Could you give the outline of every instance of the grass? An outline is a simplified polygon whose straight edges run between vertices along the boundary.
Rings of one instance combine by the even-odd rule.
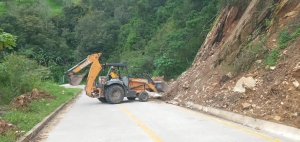
[[[283,30],[278,33],[279,43],[279,47],[280,49],[284,49],[286,47],[288,42],[291,38],[288,31],[287,30]]]
[[[278,49],[273,49],[267,56],[265,60],[266,64],[270,66],[274,66],[278,59],[279,54],[280,50]]]
[[[78,93],[80,89],[74,88],[69,88],[67,89],[56,84],[48,82],[46,82],[41,86],[37,89],[45,91],[55,96],[56,100],[50,100],[46,99],[41,101],[37,101],[31,102],[30,106],[27,108],[23,110],[12,110],[3,115],[3,119],[8,121],[13,124],[18,126],[20,129],[20,131],[25,131],[25,133],[31,129],[37,124],[44,118],[52,112],[62,104],[71,98],[77,93]],[[17,135],[9,133],[3,136],[0,136],[0,141],[2,142],[11,141],[15,141],[17,137]]]

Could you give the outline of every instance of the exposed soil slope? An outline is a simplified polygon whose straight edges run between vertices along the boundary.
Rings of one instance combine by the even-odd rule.
[[[241,6],[234,6],[225,8],[221,13],[203,45],[201,47],[191,67],[178,78],[177,80],[170,84],[168,92],[165,93],[164,99],[178,105],[185,106],[189,102],[195,103],[237,113],[244,115],[275,122],[295,127],[300,128],[300,89],[299,85],[300,81],[300,38],[298,37],[288,42],[286,48],[279,48],[279,41],[278,36],[280,32],[285,29],[292,33],[294,33],[300,20],[300,1],[296,0],[279,0],[275,1],[271,0],[252,0],[244,10]],[[267,65],[267,56],[271,54],[276,48],[279,52],[277,61],[274,66]]]

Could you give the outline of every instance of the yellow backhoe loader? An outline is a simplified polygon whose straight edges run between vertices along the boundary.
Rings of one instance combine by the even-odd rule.
[[[166,84],[162,81],[154,81],[150,78],[148,74],[143,74],[143,77],[136,78],[132,78],[128,73],[127,64],[117,63],[109,63],[101,64],[99,61],[99,57],[103,54],[101,53],[90,54],[89,56],[67,71],[65,73],[69,80],[70,85],[78,85],[81,81],[85,75],[74,75],[78,72],[89,65],[90,65],[90,70],[89,70],[85,88],[86,95],[92,98],[98,98],[98,100],[102,102],[106,102],[114,104],[120,103],[126,96],[128,100],[135,100],[137,97],[140,101],[144,102],[148,100],[149,96],[147,92],[164,92],[166,89]],[[118,78],[111,79],[110,73],[113,68],[117,68],[119,72],[118,73]],[[103,67],[110,67],[106,76],[98,76]],[[122,73],[119,69],[123,68]],[[121,73],[125,74],[123,77]],[[96,82],[96,77],[98,79]]]

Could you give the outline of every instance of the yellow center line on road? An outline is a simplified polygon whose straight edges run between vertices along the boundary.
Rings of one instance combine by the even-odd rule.
[[[144,124],[139,120],[124,107],[123,105],[119,104],[117,105],[132,119],[148,134],[155,142],[162,142],[162,140],[153,132]]]
[[[231,124],[227,122],[219,120],[215,118],[204,115],[194,111],[190,110],[180,107],[172,105],[171,106],[184,111],[188,113],[196,115],[206,119],[214,121],[225,125],[242,131],[249,133],[256,136],[261,137],[265,139],[269,140],[273,142],[279,142],[281,141],[276,139],[263,134],[257,133],[257,132],[246,129],[233,124]]]

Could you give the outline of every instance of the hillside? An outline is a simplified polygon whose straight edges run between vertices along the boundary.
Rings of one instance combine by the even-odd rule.
[[[66,5],[68,3],[77,2],[82,0],[46,0],[41,2],[46,2],[49,6],[51,10],[52,14],[59,14],[61,11],[64,5]],[[11,0],[6,2],[2,1],[0,3],[0,13],[7,12],[7,10],[13,8],[15,6],[23,5],[26,4],[30,4],[34,2],[35,1],[37,0]]]
[[[198,104],[232,112],[251,117],[288,125],[293,127],[300,128],[300,89],[299,85],[300,79],[300,37],[299,39],[300,3],[298,0],[279,0],[275,1],[271,0],[253,0],[250,2],[241,2],[237,5],[224,8],[216,21],[214,26],[207,36],[205,42],[201,47],[191,67],[185,72],[179,76],[177,80],[171,83],[168,91],[165,95],[164,99],[171,103],[186,107],[190,103]],[[242,5],[248,5],[244,9]]]

